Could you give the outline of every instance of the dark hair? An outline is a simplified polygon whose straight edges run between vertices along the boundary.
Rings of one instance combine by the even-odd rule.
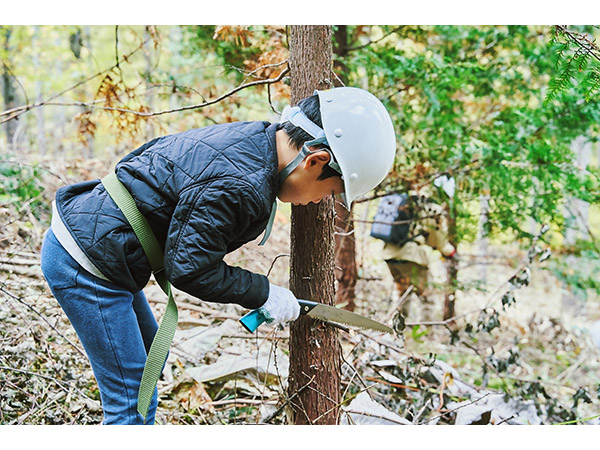
[[[290,122],[286,122],[282,124],[279,124],[277,130],[283,129],[287,134],[289,143],[299,151],[305,142],[315,139],[301,128],[294,125]],[[311,96],[303,99],[297,104],[308,118],[319,127],[323,128],[320,110],[320,102],[317,93]],[[339,173],[328,165],[325,165],[322,172],[318,178],[318,180],[326,179],[335,176],[340,176]],[[318,149],[327,149],[333,159],[333,154],[328,146],[324,144],[319,144],[314,146]]]

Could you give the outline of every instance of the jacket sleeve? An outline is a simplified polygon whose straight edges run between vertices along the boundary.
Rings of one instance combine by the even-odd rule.
[[[203,300],[221,303],[235,303],[250,309],[258,308],[266,301],[269,290],[269,283],[266,277],[238,267],[230,266],[223,261],[229,243],[235,241],[251,222],[265,215],[264,208],[252,187],[234,178],[219,178],[214,181],[188,188],[181,194],[170,224],[165,247],[165,268],[167,276],[173,285],[179,289]]]

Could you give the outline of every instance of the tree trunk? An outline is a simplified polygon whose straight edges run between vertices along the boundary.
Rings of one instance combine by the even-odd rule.
[[[566,226],[564,237],[564,241],[567,246],[575,246],[577,239],[586,239],[588,234],[589,226],[589,203],[576,197],[570,196],[565,204],[565,209],[564,214]],[[590,163],[592,152],[592,143],[583,136],[578,136],[570,146],[575,156],[575,166],[584,171]]]
[[[37,134],[36,143],[37,141],[38,152],[40,157],[44,156],[46,152],[45,127],[45,123],[44,108],[37,108],[36,113]],[[40,26],[33,26],[34,31],[32,39],[32,48],[34,48],[32,60],[35,73],[42,73],[40,58],[41,54],[40,50],[41,46],[40,30]],[[41,102],[42,100],[43,83],[41,78],[37,78],[35,84],[35,88],[36,102]]]
[[[88,49],[84,56],[87,58],[88,64],[94,64],[91,55],[91,34],[90,27],[86,26],[84,31],[81,26],[77,26],[69,35],[69,44],[74,57],[79,61],[82,57],[82,49],[84,48]],[[95,152],[94,139],[92,135],[88,133],[85,133],[83,143],[85,147],[86,158],[93,159]],[[82,102],[86,102],[87,92],[85,85],[82,85],[74,90],[75,95],[78,100]],[[80,106],[80,113],[83,114],[90,111],[88,106]],[[81,61],[76,64],[83,64]],[[93,65],[89,67],[93,69]]]
[[[448,289],[445,296],[443,319],[446,320],[455,316],[455,298],[458,285],[458,266],[456,258],[450,258],[448,262]],[[457,245],[456,214],[457,216],[456,198],[452,198],[449,203],[448,226],[448,233],[449,241],[456,249]]]
[[[354,229],[354,224],[352,214],[340,203],[336,202],[335,209],[336,213],[335,224],[335,263],[336,267],[335,272],[337,283],[336,303],[351,311],[355,311],[355,290],[357,281],[358,273],[356,262],[356,251]],[[337,58],[334,62],[334,67],[338,76],[333,78],[341,85],[347,84],[346,67],[341,59],[348,54],[348,34],[346,25],[337,25],[335,33],[335,39],[336,43],[334,51]]]
[[[169,64],[173,69],[173,73],[180,73],[181,50],[184,43],[184,38],[181,24],[180,25],[169,26],[169,49],[171,53]],[[172,93],[169,97],[169,108],[174,109],[178,108],[180,104],[176,86],[177,82],[174,78],[172,81],[173,84]]]
[[[479,268],[480,272],[479,277],[483,283],[487,283],[487,270],[489,247],[489,239],[487,235],[486,226],[488,222],[489,202],[490,198],[488,188],[479,196],[480,204],[480,212],[478,236],[478,243],[479,253],[478,258],[480,258],[481,264],[479,264]]]
[[[336,246],[335,251],[335,269],[336,279],[338,283],[336,298],[336,303],[348,310],[355,311],[356,286],[358,274],[356,259],[356,250],[353,219],[352,212],[347,210],[341,203],[336,202],[335,209],[336,213],[335,222],[335,242]]]
[[[150,26],[146,25],[144,33],[144,41],[147,41],[144,50],[145,69],[144,78],[146,85],[145,105],[150,111],[154,110],[154,98],[151,87],[152,79],[151,74],[153,67],[152,55],[153,41],[149,38],[151,37],[150,30]],[[145,128],[146,140],[149,141],[155,137],[154,127],[150,118],[146,118]]]
[[[63,157],[67,151],[65,135],[67,134],[66,127],[67,129],[67,111],[69,111],[69,115],[71,115],[71,107],[60,107],[54,109],[50,122],[49,133],[50,139],[53,143],[49,150],[51,154]],[[57,57],[54,61],[54,65],[53,69],[55,74],[62,74],[64,70],[64,66],[61,57]],[[54,44],[56,48],[62,48],[62,34],[57,34]],[[59,102],[65,100],[65,99],[62,95],[55,100]]]
[[[16,90],[14,82],[14,77],[9,68],[3,60],[2,67],[2,94],[4,101],[4,110],[8,110],[14,108],[16,105]],[[0,35],[2,38],[2,43],[4,54],[8,56],[14,53],[10,47],[10,41],[12,30],[10,26],[0,26]],[[17,130],[18,120],[8,120],[5,125],[7,148],[11,148]]]
[[[568,196],[565,203],[564,212],[565,226],[563,244],[568,247],[576,247],[578,239],[590,240],[589,215],[590,203],[573,196]],[[575,157],[575,167],[585,171],[591,161],[592,153],[592,143],[584,136],[578,136],[571,145],[571,148]],[[561,299],[563,309],[575,315],[583,315],[585,306],[584,300],[569,288],[563,280],[563,287],[561,290]],[[577,258],[573,255],[567,255],[566,259],[567,265]]]
[[[341,349],[336,328],[302,315],[299,319],[290,325],[290,358],[289,397],[295,396],[291,402],[291,422],[297,424],[336,424],[340,392],[341,365],[340,360]],[[292,207],[291,222],[291,260],[290,288],[297,297],[321,302],[330,305],[334,305],[334,199],[330,197],[317,204]],[[331,77],[332,30],[330,26],[290,26],[290,58],[292,105],[312,94],[315,89],[327,89],[332,87]]]

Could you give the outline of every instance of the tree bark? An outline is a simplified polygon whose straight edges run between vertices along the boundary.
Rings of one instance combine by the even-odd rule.
[[[335,209],[336,213],[335,224],[335,263],[336,267],[335,272],[337,283],[336,303],[351,311],[355,311],[355,291],[358,275],[356,260],[356,251],[353,216],[341,203],[336,202]],[[347,69],[342,60],[348,53],[348,34],[346,25],[337,25],[335,32],[335,44],[334,52],[337,58],[334,62],[334,68],[337,75],[335,79],[339,85],[346,85],[347,81],[346,73]]]
[[[479,277],[484,284],[487,282],[487,265],[488,259],[489,239],[487,235],[486,227],[488,220],[489,202],[490,198],[488,189],[485,189],[479,198],[480,202],[480,212],[478,236],[479,257],[482,262],[479,267],[480,272]]]
[[[336,303],[351,311],[355,310],[356,287],[358,275],[356,260],[356,248],[354,230],[354,225],[351,211],[349,211],[340,203],[336,202],[335,209],[336,213],[335,222],[335,242],[336,246],[335,253],[335,269],[336,279],[338,283],[337,288]]]
[[[445,320],[455,316],[455,302],[456,292],[458,285],[458,269],[457,260],[454,258],[450,258],[448,262],[448,289],[445,295],[443,318]],[[448,228],[448,233],[449,241],[456,249],[457,245],[457,237],[456,218],[457,214],[456,199],[454,198],[449,201]]]
[[[46,152],[45,125],[45,121],[44,108],[37,108],[36,113],[37,135],[36,141],[39,155],[43,157]],[[40,58],[41,54],[40,49],[41,45],[40,30],[40,26],[33,26],[34,32],[32,38],[32,46],[34,49],[32,56],[32,60],[35,73],[42,73]],[[43,93],[43,83],[41,78],[37,78],[35,84],[35,88],[36,102],[41,102]]]
[[[336,328],[302,315],[299,320],[292,323],[290,329],[290,357],[289,396],[299,393],[291,403],[291,422],[297,424],[336,424],[340,394],[341,363],[340,359],[341,349]],[[293,206],[291,216],[291,259],[290,288],[298,297],[333,305],[335,301],[334,279],[334,201],[332,196],[318,203],[305,206]],[[332,30],[330,26],[290,26],[290,59],[292,105],[312,94],[315,89],[327,89],[332,87],[331,77]]]
[[[16,105],[17,97],[16,90],[14,81],[14,77],[6,63],[2,62],[2,95],[4,99],[4,110],[8,110],[14,108]],[[10,46],[10,42],[12,31],[11,26],[0,26],[0,35],[3,41],[2,43],[4,54],[8,56],[12,54],[12,50]],[[11,148],[17,129],[18,120],[10,120],[5,123],[6,140],[7,142],[7,148]]]
[[[144,79],[146,86],[145,106],[149,108],[149,110],[154,110],[154,96],[151,89],[152,79],[151,73],[153,68],[152,53],[152,49],[153,43],[150,39],[150,26],[146,24],[144,34],[144,41],[147,41],[144,51],[145,70],[144,75]],[[146,140],[149,141],[155,136],[154,126],[151,120],[147,118],[145,125]]]
[[[65,139],[67,123],[66,114],[67,110],[71,111],[69,107],[61,107],[53,109],[53,115],[51,121],[51,125],[52,131],[49,132],[50,139],[54,144],[49,150],[51,154],[58,156],[64,156],[67,150],[65,144],[66,140]],[[54,65],[53,69],[55,74],[62,74],[64,69],[63,62],[60,57],[54,58]],[[54,42],[55,48],[62,48],[62,35],[57,34]],[[56,99],[60,101],[64,100],[64,96],[61,96]]]

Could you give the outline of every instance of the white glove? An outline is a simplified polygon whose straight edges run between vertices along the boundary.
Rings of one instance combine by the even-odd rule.
[[[271,284],[270,285],[269,295],[266,302],[258,309],[267,319],[267,323],[281,323],[295,320],[299,317],[300,311],[300,306],[295,296],[290,290]]]

